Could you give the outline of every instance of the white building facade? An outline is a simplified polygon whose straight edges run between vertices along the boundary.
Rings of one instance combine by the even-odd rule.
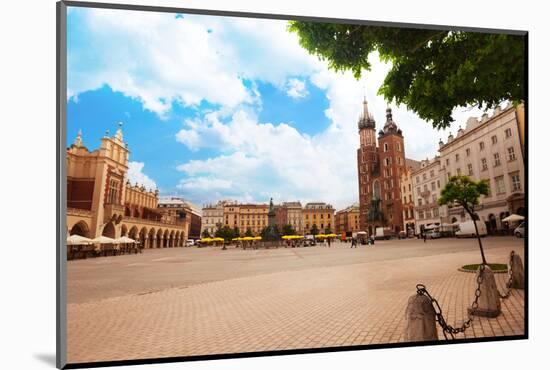
[[[452,175],[466,175],[477,181],[484,179],[490,183],[490,192],[488,196],[482,196],[476,211],[481,220],[486,223],[489,233],[505,230],[509,226],[500,220],[512,213],[525,215],[524,194],[525,177],[523,151],[521,137],[522,133],[519,121],[523,119],[523,110],[509,105],[503,109],[496,108],[491,118],[485,113],[480,120],[473,117],[468,120],[465,129],[459,128],[456,138],[450,135],[446,144],[440,141],[440,162],[442,174],[443,186]],[[464,221],[470,217],[459,207],[453,207],[448,210],[447,222]]]

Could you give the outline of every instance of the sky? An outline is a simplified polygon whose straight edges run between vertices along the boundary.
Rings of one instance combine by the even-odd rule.
[[[376,54],[371,55],[372,70],[357,80],[350,73],[334,72],[323,62],[300,47],[297,35],[288,32],[286,21],[274,20],[84,8],[68,8],[68,80],[67,145],[71,144],[80,129],[84,144],[91,150],[96,149],[106,132],[113,135],[120,121],[130,152],[128,179],[152,189],[158,188],[161,194],[181,196],[199,206],[222,199],[266,203],[272,197],[275,203],[286,201],[324,201],[340,209],[358,201],[356,153],[359,143],[357,123],[365,96],[378,130],[384,125],[387,102],[376,94],[390,65],[382,63]],[[444,140],[471,116],[482,116],[478,109],[456,109],[450,129],[438,131],[402,106],[391,105],[394,120],[403,131],[406,157],[418,160],[435,157],[440,137]]]

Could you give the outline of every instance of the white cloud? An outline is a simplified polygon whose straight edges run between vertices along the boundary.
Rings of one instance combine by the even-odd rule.
[[[271,196],[277,200],[327,201],[340,208],[357,201],[356,151],[359,144],[357,122],[365,95],[379,131],[385,122],[386,102],[376,94],[390,66],[379,61],[376,55],[369,57],[373,68],[358,81],[349,73],[329,71],[326,66],[299,46],[296,35],[288,32],[284,21],[186,15],[180,20],[169,14],[93,9],[81,10],[81,28],[93,35],[94,44],[102,46],[69,51],[69,93],[74,99],[81,92],[107,84],[115,90],[140,100],[144,107],[163,116],[168,112],[173,102],[194,106],[206,101],[220,106],[216,111],[202,113],[202,117],[185,121],[184,126],[174,137],[192,151],[207,148],[222,152],[218,156],[203,160],[191,160],[177,167],[186,175],[176,186],[198,203],[228,197],[244,201],[267,201]],[[257,116],[262,104],[261,97],[256,88],[256,81],[269,82],[296,100],[307,95],[306,83],[311,84],[325,91],[330,106],[324,112],[331,124],[324,131],[312,136],[303,134],[284,122],[258,122]],[[438,132],[404,107],[392,107],[394,119],[403,131],[407,158],[421,159],[437,155],[438,139],[447,137],[449,130]],[[143,163],[133,162],[136,181],[155,185],[153,181],[142,173]],[[459,124],[479,111],[463,112],[458,108],[455,117],[459,120],[450,127],[454,134]]]
[[[297,36],[286,31],[286,21],[188,15],[181,19],[176,19],[174,15],[161,13],[96,9],[79,9],[70,16],[79,16],[79,34],[89,34],[89,45],[76,45],[68,50],[68,98],[77,99],[79,93],[96,89],[106,84],[114,90],[140,100],[145,108],[164,116],[175,101],[188,106],[198,106],[203,100],[226,107],[233,108],[243,103],[253,103],[256,97],[254,87],[246,87],[245,79],[269,82],[282,89],[288,76],[308,73],[319,66],[319,62],[300,47],[296,41]],[[276,43],[276,48],[265,40]]]
[[[308,94],[304,81],[302,81],[298,79],[293,78],[288,81],[286,86],[287,90],[286,92],[288,96],[289,96],[295,99],[305,98]]]
[[[153,190],[157,188],[156,182],[142,172],[145,164],[141,162],[132,161],[128,163],[129,168],[128,171],[128,180],[132,184],[136,183],[143,186],[149,190]]]

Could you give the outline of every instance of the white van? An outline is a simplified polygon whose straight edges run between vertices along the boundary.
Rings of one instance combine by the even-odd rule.
[[[470,221],[460,222],[458,229],[455,233],[455,237],[476,237],[476,233],[474,224],[472,220],[468,220]],[[483,221],[477,220],[476,222],[478,230],[479,236],[487,236],[487,231],[485,223]]]

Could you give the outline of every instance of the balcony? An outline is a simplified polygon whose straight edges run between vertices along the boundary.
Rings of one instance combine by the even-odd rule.
[[[104,205],[104,222],[106,223],[112,220],[116,216],[117,219],[121,219],[124,215],[124,206],[120,204],[108,203]],[[120,220],[117,222],[116,223],[120,222]]]

